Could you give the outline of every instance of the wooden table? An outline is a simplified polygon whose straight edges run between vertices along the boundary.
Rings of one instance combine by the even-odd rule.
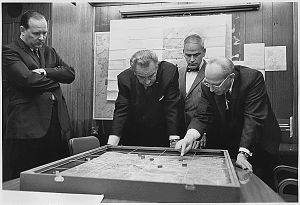
[[[268,186],[260,179],[254,174],[249,172],[250,171],[240,169],[236,167],[236,172],[240,182],[240,191],[241,189],[240,198],[240,202],[245,202],[249,203],[254,202],[284,202],[284,200]],[[20,190],[20,178],[5,182],[4,181],[2,189],[5,190]],[[135,201],[129,201],[114,199],[109,199],[104,197],[103,202],[110,203],[116,203],[137,202]]]

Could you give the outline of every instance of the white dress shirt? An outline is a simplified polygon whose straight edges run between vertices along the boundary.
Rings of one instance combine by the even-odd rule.
[[[199,71],[192,71],[190,72],[186,72],[186,93],[188,93],[193,83],[197,76]],[[200,70],[203,64],[203,58],[199,66],[199,68]]]

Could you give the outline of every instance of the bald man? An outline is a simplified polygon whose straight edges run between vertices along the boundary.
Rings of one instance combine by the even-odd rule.
[[[180,150],[182,156],[191,149],[195,140],[201,138],[211,125],[214,129],[207,139],[207,148],[222,149],[228,149],[231,158],[236,158],[236,165],[244,169],[254,170],[254,172],[268,184],[273,188],[272,179],[272,169],[277,165],[280,135],[279,125],[271,108],[264,81],[263,75],[259,71],[241,66],[234,66],[231,60],[222,57],[211,59],[206,66],[205,77],[202,82],[202,94],[197,111],[189,126],[185,137],[176,144],[176,149]]]

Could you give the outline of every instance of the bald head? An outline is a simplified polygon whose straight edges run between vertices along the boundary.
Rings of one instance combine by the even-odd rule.
[[[205,78],[209,81],[215,82],[217,85],[217,83],[222,81],[230,74],[234,72],[234,65],[230,59],[223,57],[217,57],[219,58],[214,58],[209,60],[205,71]]]
[[[208,61],[208,63],[205,70],[205,75],[204,84],[208,86],[209,87],[211,92],[213,92],[218,95],[221,95],[228,91],[230,87],[232,84],[234,76],[234,65],[231,60],[228,59],[224,57],[217,57],[219,58],[214,58]]]

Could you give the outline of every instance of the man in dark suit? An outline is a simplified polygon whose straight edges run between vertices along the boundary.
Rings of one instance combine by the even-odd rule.
[[[20,38],[10,44],[3,47],[2,55],[3,65],[2,63],[3,72],[8,84],[8,98],[9,98],[7,123],[5,139],[5,146],[8,146],[9,167],[11,174],[10,178],[14,178],[18,177],[20,172],[64,157],[68,155],[67,142],[70,137],[71,130],[70,121],[66,104],[59,83],[70,83],[74,81],[75,77],[74,69],[66,64],[58,55],[54,49],[45,45],[48,30],[47,25],[47,21],[43,15],[34,11],[27,11],[22,15],[20,29],[21,33]]]
[[[131,68],[127,69],[118,75],[118,85],[119,91],[115,106],[112,129],[111,135],[109,137],[108,144],[116,145],[120,144],[124,145],[141,146],[157,146],[164,147],[169,146],[169,136],[178,136],[179,130],[180,98],[178,84],[178,71],[177,67],[170,63],[163,61],[159,63],[156,54],[149,50],[142,50],[136,52],[130,59]]]
[[[185,38],[184,42],[184,46],[183,53],[188,67],[179,69],[179,87],[182,101],[184,105],[184,126],[183,130],[184,134],[191,120],[194,116],[198,106],[200,100],[201,94],[201,81],[203,80],[206,66],[206,61],[203,59],[206,53],[206,49],[204,47],[204,43],[201,37],[196,34],[192,34]],[[202,137],[200,141],[201,141],[201,146],[205,146],[205,137]]]
[[[176,148],[180,150],[182,155],[188,151],[192,146],[193,141],[200,137],[213,123],[214,133],[207,138],[207,148],[227,149],[229,151],[231,158],[236,158],[236,165],[244,169],[248,169],[252,171],[252,163],[254,168],[254,172],[272,187],[272,169],[276,166],[278,159],[280,132],[279,126],[275,116],[271,108],[264,81],[263,76],[259,71],[241,66],[234,66],[232,62],[226,58],[216,58],[209,61],[206,68],[204,80],[202,82],[202,95],[196,115],[192,120],[189,126],[185,137],[176,144]]]

